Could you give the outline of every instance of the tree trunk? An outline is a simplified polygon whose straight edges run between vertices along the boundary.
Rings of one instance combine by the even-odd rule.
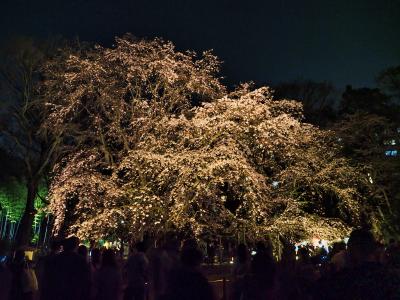
[[[38,189],[38,180],[36,178],[28,180],[27,185],[27,193],[26,206],[23,215],[21,219],[16,238],[16,242],[15,244],[17,248],[28,246],[31,239],[32,230],[32,226],[34,218],[36,212],[34,206],[34,201],[36,197]]]

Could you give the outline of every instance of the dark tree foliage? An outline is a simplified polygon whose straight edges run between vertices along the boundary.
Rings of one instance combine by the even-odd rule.
[[[331,83],[327,82],[317,82],[310,80],[295,80],[297,81],[288,82],[280,84],[274,87],[275,95],[278,99],[295,99],[298,101],[302,102],[304,111],[305,120],[313,124],[321,126],[325,126],[335,118],[335,112],[333,106],[335,89]]]
[[[361,112],[384,116],[389,119],[395,121],[399,119],[400,113],[400,107],[391,101],[391,98],[380,90],[376,88],[365,88],[353,89],[352,86],[347,86],[345,92],[343,93],[341,101],[339,107],[339,114],[343,116],[347,114],[353,114],[357,112]]]
[[[2,141],[0,148],[16,161],[21,161],[19,174],[23,174],[23,178],[27,191],[26,207],[20,224],[16,239],[16,246],[24,246],[29,244],[31,237],[31,231],[35,213],[34,201],[38,194],[39,185],[45,176],[56,156],[59,139],[43,130],[41,126],[45,117],[44,113],[43,100],[37,90],[37,85],[41,77],[39,67],[46,57],[50,56],[59,42],[51,40],[40,42],[29,38],[21,37],[12,40],[7,43],[7,47],[1,49],[0,71],[1,87],[0,93],[1,97],[1,102],[6,104],[2,109],[0,121],[0,137]]]
[[[383,71],[378,75],[377,79],[378,83],[382,89],[386,93],[390,96],[396,99],[397,101],[400,100],[400,66],[394,66],[396,67],[391,67]]]

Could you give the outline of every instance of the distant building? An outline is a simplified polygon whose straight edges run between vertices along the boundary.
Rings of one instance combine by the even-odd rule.
[[[398,127],[394,136],[388,139],[384,140],[385,150],[384,155],[388,157],[400,157],[400,146],[399,148],[400,142],[400,127]]]

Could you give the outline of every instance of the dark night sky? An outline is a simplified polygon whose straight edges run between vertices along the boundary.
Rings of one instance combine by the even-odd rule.
[[[0,41],[4,41],[8,36],[16,34],[31,35],[44,37],[50,34],[60,34],[67,37],[79,35],[81,39],[110,45],[114,36],[129,32],[140,37],[151,37],[160,36],[173,41],[179,49],[193,49],[199,51],[212,48],[224,62],[223,74],[231,84],[252,79],[258,83],[274,83],[299,78],[330,81],[340,87],[350,83],[357,87],[374,84],[374,77],[380,70],[400,63],[400,0],[284,0],[268,1],[204,0],[200,1],[178,0],[174,1],[82,0],[60,1],[0,0]]]

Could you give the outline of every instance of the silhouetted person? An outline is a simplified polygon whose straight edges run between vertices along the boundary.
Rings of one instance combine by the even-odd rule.
[[[47,299],[58,300],[79,300],[88,299],[90,295],[90,272],[89,267],[83,257],[77,254],[77,250],[79,245],[79,239],[75,237],[70,237],[63,242],[63,251],[54,258],[54,267],[49,275],[48,279],[50,282],[51,289]]]
[[[159,299],[159,297],[165,293],[166,289],[167,279],[171,270],[177,268],[180,264],[179,242],[174,233],[166,233],[165,240],[161,248],[155,248],[150,251],[149,255],[150,265],[149,263],[150,286],[150,299]]]
[[[149,252],[149,267],[150,287],[151,299],[158,299],[160,295],[161,295],[165,292],[167,275],[169,272],[173,263],[173,261],[169,256],[164,245],[163,247],[156,248],[152,248]]]
[[[88,261],[88,250],[86,246],[84,245],[79,245],[77,252],[77,254],[81,256],[87,263]]]
[[[338,271],[342,270],[348,266],[348,257],[346,249],[346,245],[344,243],[333,248],[333,253],[332,252],[331,264],[334,272],[338,272]],[[335,252],[337,253],[333,254]]]
[[[29,264],[26,260],[25,256],[25,252],[22,250],[17,250],[15,253],[14,258],[10,266],[10,268],[12,275],[12,281],[10,295],[10,299],[15,300],[29,300],[34,299],[36,293],[38,288],[36,276],[34,270],[30,268]]]
[[[343,270],[336,273],[330,278],[324,278],[320,280],[315,291],[315,297],[321,299],[400,299],[400,277],[396,270],[383,265],[376,261],[376,243],[371,233],[367,230],[359,229],[352,232],[349,239],[347,252],[348,258],[348,263]]]
[[[120,270],[117,264],[114,251],[110,249],[103,251],[101,268],[94,273],[94,300],[118,300],[122,299],[122,279]]]
[[[280,235],[279,239],[282,244],[283,248],[282,247],[281,261],[281,265],[287,268],[293,269],[295,267],[296,259],[296,255],[295,246],[286,239]]]
[[[237,255],[236,260],[233,271],[233,277],[236,278],[242,278],[246,275],[250,268],[250,262],[249,251],[246,245],[242,244],[239,244],[237,248]]]
[[[256,248],[256,252],[251,263],[251,272],[245,277],[243,290],[242,299],[248,300],[265,299],[270,299],[273,294],[274,285],[276,268],[272,255],[270,248],[266,247],[264,243],[258,242]]]
[[[295,269],[296,265],[296,255],[295,246],[283,237],[279,237],[283,247],[282,250],[281,259],[277,268],[277,274],[276,299],[283,299],[281,300],[290,299],[301,299],[297,286]]]
[[[8,300],[10,295],[10,291],[12,280],[12,274],[9,269],[4,263],[0,263],[0,300]]]
[[[178,299],[183,300],[210,300],[214,299],[212,288],[205,277],[200,272],[198,269],[202,261],[202,253],[195,247],[193,243],[187,243],[183,248],[181,255],[181,261],[182,265],[177,267],[171,271],[168,277],[166,291],[164,295],[159,298],[163,300],[174,300]]]
[[[244,286],[244,280],[246,276],[250,270],[250,260],[248,248],[243,244],[239,244],[237,248],[236,259],[233,269],[232,276],[233,274],[232,291],[232,300],[241,299],[242,294]]]
[[[128,285],[125,291],[124,296],[124,300],[143,300],[145,296],[146,290],[146,286],[148,279],[148,273],[149,263],[147,258],[145,254],[145,245],[142,241],[136,244],[135,249],[128,259],[125,267],[126,269]]]
[[[316,250],[308,246],[306,247],[300,247],[298,250],[298,259],[296,263],[295,272],[296,280],[296,284],[299,294],[300,299],[306,299],[312,293],[312,289],[315,283],[319,278],[319,273],[312,261],[310,253],[314,252]]]
[[[214,263],[214,259],[215,257],[216,251],[214,243],[208,243],[207,245],[207,249],[208,263],[212,264]]]
[[[101,250],[97,248],[93,248],[91,251],[90,260],[91,269],[92,273],[100,269],[101,265],[101,259],[102,253],[101,255]]]
[[[167,235],[165,244],[164,248],[167,254],[169,260],[170,266],[170,270],[172,266],[177,266],[180,262],[180,258],[179,247],[180,247],[178,239],[170,234],[171,235]]]
[[[390,239],[389,242],[388,246],[386,250],[386,260],[388,265],[395,268],[399,269],[400,267],[400,248],[398,244],[399,243],[396,243],[394,239]]]
[[[10,291],[12,279],[12,275],[10,270],[6,263],[7,262],[6,251],[7,246],[5,241],[4,240],[0,240],[0,300],[8,300],[10,295]]]
[[[53,287],[51,284],[52,280],[51,277],[55,273],[54,266],[54,260],[56,256],[60,253],[61,247],[61,243],[57,240],[52,240],[50,247],[50,252],[39,261],[36,269],[38,270],[38,278],[39,282],[40,298],[43,300],[50,300],[49,295],[52,295],[51,290]]]

